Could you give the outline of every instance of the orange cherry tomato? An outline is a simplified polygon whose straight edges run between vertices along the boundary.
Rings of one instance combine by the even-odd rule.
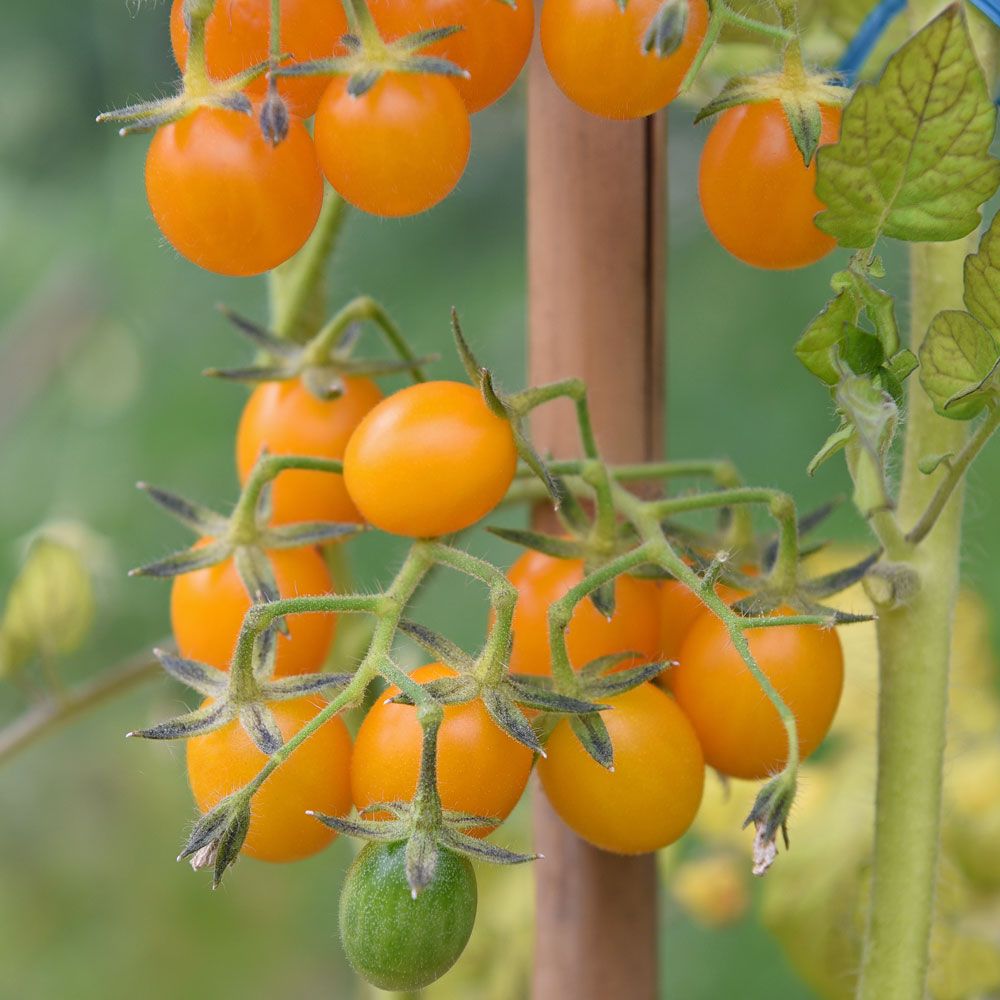
[[[229,559],[215,566],[176,577],[172,585],[170,611],[174,636],[181,656],[227,670],[230,665],[244,617],[252,604],[233,561]],[[335,618],[332,614],[291,615],[287,620],[290,635],[278,637],[275,676],[288,676],[321,670],[334,636]],[[326,563],[314,549],[301,548],[268,552],[280,594],[283,598],[329,593],[333,587]]]
[[[673,670],[672,689],[679,705],[690,719],[702,743],[707,763],[722,773],[736,778],[761,779],[781,770],[787,761],[787,737],[776,710],[769,702],[732,643],[721,620],[706,612],[691,627],[680,654],[681,665]],[[797,718],[800,754],[804,759],[818,747],[829,729],[839,703],[843,682],[843,653],[837,632],[815,626],[783,626],[748,631],[747,636],[755,660]],[[774,614],[795,614],[787,607]]]
[[[304,813],[309,809],[329,815],[344,816],[351,812],[350,781],[351,742],[347,728],[340,716],[329,719],[265,781],[252,800],[250,827],[241,853],[266,862],[296,861],[317,853],[331,843],[337,833]],[[206,814],[224,798],[246,786],[260,771],[268,761],[236,720],[218,730],[187,741],[187,767],[190,786],[199,809]],[[294,736],[326,706],[322,699],[313,697],[269,704],[285,741]]]
[[[270,17],[270,0],[216,0],[214,11],[206,23],[205,51],[209,75],[216,80],[226,79],[269,59]],[[339,41],[349,30],[340,0],[281,0],[281,45],[283,53],[289,53],[300,63],[346,53]],[[293,113],[304,119],[313,115],[330,77],[321,76],[279,78],[279,90]],[[181,71],[185,70],[188,48],[188,33],[183,20],[183,0],[173,0],[170,16],[170,33],[173,52]],[[247,93],[256,98],[262,98],[266,90],[266,78],[261,76],[247,87]]]
[[[743,262],[759,268],[775,270],[799,268],[822,259],[835,247],[836,241],[816,227],[813,217],[825,207],[815,194],[816,160],[805,166],[780,102],[771,101],[734,107],[722,112],[709,134],[702,153],[699,176],[699,194],[707,225],[724,248]],[[822,122],[820,145],[837,141],[840,131],[841,109],[826,105],[821,108]]]
[[[463,175],[470,151],[471,133],[468,112],[453,82],[439,75],[384,73],[369,91],[357,97],[349,95],[347,78],[335,78],[328,86],[316,115],[315,141],[321,167],[331,185],[350,203],[372,215],[388,217],[410,216],[427,210],[449,195]]]
[[[607,655],[635,651],[640,657],[621,662],[617,670],[657,659],[660,643],[657,583],[624,575],[615,582],[616,607],[612,619],[606,619],[587,598],[577,606],[566,633],[568,651],[571,663],[578,670],[591,661]],[[515,674],[550,675],[552,670],[547,617],[550,606],[583,580],[584,568],[582,560],[555,558],[536,551],[526,551],[512,566],[506,575],[519,592],[513,620],[514,637],[510,668]]]
[[[534,30],[535,18],[533,0],[518,0],[515,7],[502,0],[371,0],[370,8],[380,30],[387,39],[392,40],[429,29],[461,26],[461,30],[441,42],[422,50],[422,54],[445,58],[469,72],[470,79],[456,78],[454,82],[470,113],[475,113],[494,103],[507,92],[519,75],[529,56]]]
[[[499,729],[480,700],[463,704],[446,706],[438,738],[438,790],[444,809],[504,820],[515,807],[525,789],[532,768],[533,753]],[[385,703],[400,691],[394,687],[387,690],[367,714],[357,734],[351,768],[351,780],[354,802],[359,811],[378,802],[410,801],[417,787],[422,749],[422,732],[414,707]],[[455,671],[438,663],[421,667],[409,674],[414,681],[423,684],[442,677],[455,676]],[[467,831],[476,836],[486,836],[493,827]]]
[[[292,119],[286,139],[275,148],[263,138],[256,117],[227,109],[203,107],[182,119],[158,129],[148,150],[145,172],[147,197],[153,216],[164,236],[182,256],[209,271],[232,276],[249,276],[263,273],[286,261],[300,249],[314,229],[322,205],[323,183],[309,134],[298,120]]]
[[[371,379],[360,377],[344,377],[344,394],[330,401],[319,400],[298,380],[264,383],[253,391],[243,411],[237,432],[236,447],[237,466],[241,483],[245,483],[263,451],[277,455],[289,454],[329,459],[342,459],[350,437],[365,415],[383,399],[382,393]],[[286,470],[279,475],[272,485],[273,523],[278,525],[306,521],[359,522],[360,516],[348,494],[342,476],[305,470]]]
[[[608,702],[612,708],[602,714],[614,747],[614,772],[608,771],[590,757],[574,735],[567,719],[559,722],[546,744],[547,758],[539,760],[538,771],[546,796],[563,821],[584,839],[602,849],[621,854],[639,854],[657,850],[677,840],[690,826],[701,802],[704,780],[704,759],[695,731],[673,699],[648,682]]]
[[[658,591],[660,611],[660,647],[659,658],[676,662],[680,661],[684,641],[693,624],[707,610],[699,597],[677,580],[666,580],[661,582]],[[716,592],[724,602],[731,605],[745,596],[744,592],[720,583],[716,587]],[[669,687],[673,669],[668,669],[657,680],[665,681]]]
[[[690,0],[687,27],[679,47],[667,57],[643,52],[643,41],[649,27],[662,5],[662,0],[629,0],[624,12],[614,0],[545,0],[542,6],[540,36],[545,61],[554,80],[571,101],[592,114],[615,119],[639,118],[655,113],[673,100],[704,39],[708,23],[708,8],[705,0]]]
[[[517,453],[510,423],[491,412],[479,391],[468,384],[449,382],[427,382],[413,385],[385,399],[365,417],[349,441],[344,460],[344,478],[349,495],[367,521],[385,532],[410,537],[434,537],[463,530],[486,516],[503,499],[516,471]]]

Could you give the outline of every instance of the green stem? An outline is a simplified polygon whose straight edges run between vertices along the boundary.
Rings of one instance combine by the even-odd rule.
[[[964,480],[967,470],[985,445],[1000,426],[1000,406],[991,404],[986,417],[968,440],[960,453],[946,466],[947,471],[923,514],[912,529],[906,534],[906,541],[912,545],[917,545],[928,536],[957,490]]]
[[[248,655],[247,648],[252,648],[253,634],[261,631],[270,624],[267,614],[260,613],[276,607],[277,611],[270,619],[294,613],[326,609],[323,602],[333,610],[363,610],[378,614],[378,620],[369,649],[348,687],[280,748],[242,792],[252,796],[275,770],[324,724],[350,705],[360,701],[368,684],[385,670],[391,670],[390,654],[398,626],[406,607],[434,563],[428,550],[428,543],[415,542],[390,588],[382,596],[347,599],[356,605],[349,608],[342,607],[342,598],[298,598],[252,609],[244,623],[236,655]]]
[[[920,541],[908,563],[918,575],[921,587],[905,606],[879,608],[878,635],[880,678],[875,843],[871,904],[858,995],[863,1000],[897,997],[918,1000],[925,996],[939,847],[942,777],[952,620],[958,589],[964,483],[945,469],[930,477],[920,472],[919,463],[927,454],[963,454],[968,432],[966,424],[937,416],[926,394],[911,379],[904,461],[898,508],[901,523],[916,523]],[[975,237],[953,243],[915,246],[911,249],[911,349],[917,352],[933,317],[943,309],[962,308],[963,266],[966,255],[975,250]]]
[[[310,343],[308,350],[309,360],[312,364],[321,365],[328,362],[343,334],[352,323],[367,321],[374,323],[382,333],[390,347],[409,365],[409,371],[415,383],[426,381],[426,376],[419,363],[420,359],[407,342],[401,331],[379,302],[368,296],[360,296],[345,305],[323,328]]]
[[[308,242],[296,256],[270,273],[271,329],[281,337],[303,343],[311,339],[322,322],[324,307],[324,282],[327,262],[334,251],[347,214],[347,203],[332,189],[328,187],[318,223]]]
[[[343,465],[339,460],[316,458],[308,456],[278,455],[262,457],[251,472],[230,518],[230,535],[234,544],[252,544],[257,538],[257,509],[263,489],[283,471],[291,469],[322,472],[330,474],[343,475]]]
[[[582,379],[573,378],[534,388],[526,389],[510,397],[506,402],[519,417],[523,417],[540,406],[560,398],[568,398],[574,402],[584,453],[587,459],[599,459],[600,455],[593,429],[590,413],[586,383]]]
[[[190,97],[203,96],[211,91],[212,82],[207,69],[205,45],[206,24],[214,9],[214,0],[188,0],[185,6],[185,14],[188,21],[188,47],[185,68],[182,81],[184,94]]]
[[[281,13],[280,0],[270,0],[269,25],[269,55],[272,68],[276,68],[280,61],[282,53],[281,42]]]
[[[579,688],[577,678],[569,657],[565,634],[578,605],[601,586],[614,580],[619,576],[640,565],[650,561],[651,550],[644,545],[612,560],[588,575],[561,598],[550,606],[548,615],[549,638],[552,661],[552,671],[558,691],[570,696],[577,695]]]
[[[147,652],[142,652],[60,696],[47,699],[30,710],[0,731],[0,765],[39,739],[86,712],[91,708],[118,695],[147,680],[156,677],[160,672],[159,663]]]

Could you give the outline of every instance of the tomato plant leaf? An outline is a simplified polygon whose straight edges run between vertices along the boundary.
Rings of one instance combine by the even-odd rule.
[[[946,453],[934,454],[921,459],[918,463],[918,467],[922,474],[927,475],[932,475],[939,467],[943,466],[950,467],[951,463],[954,458],[954,454],[950,452]]]
[[[938,413],[955,420],[971,420],[982,410],[990,396],[997,393],[994,374],[1000,361],[1000,347],[990,332],[973,316],[959,309],[939,313],[933,320],[920,349],[920,381]]]
[[[869,248],[883,235],[910,241],[950,241],[969,235],[980,222],[980,207],[1000,186],[1000,163],[988,153],[996,125],[996,111],[974,51],[962,5],[954,4],[932,21],[891,58],[879,82],[861,85],[845,109],[840,142],[819,149],[817,195],[828,208],[817,216],[816,224],[846,247]]]
[[[1000,342],[1000,213],[997,213],[980,243],[978,252],[967,257],[965,264],[965,290],[964,299],[967,310],[976,319]]]
[[[862,273],[855,265],[834,275],[831,281],[832,288],[836,291],[846,290],[850,292],[859,308],[863,308],[874,329],[876,335],[881,343],[885,356],[893,356],[899,349],[901,341],[895,313],[895,302],[893,296],[878,287],[871,281],[868,273]]]
[[[839,382],[841,374],[837,361],[839,345],[848,325],[856,324],[860,310],[853,296],[846,290],[841,290],[809,324],[795,348],[795,354],[805,367],[824,382],[832,386]]]
[[[885,459],[894,437],[899,415],[898,406],[889,394],[864,377],[852,376],[841,381],[835,394],[838,408],[846,420],[854,429],[854,434],[845,443],[847,463],[854,483],[854,503],[866,517],[879,510],[892,509],[885,474]]]
[[[830,435],[819,451],[810,462],[807,471],[809,476],[814,476],[818,470],[825,462],[845,448],[854,435],[854,428],[849,424],[843,424]]]

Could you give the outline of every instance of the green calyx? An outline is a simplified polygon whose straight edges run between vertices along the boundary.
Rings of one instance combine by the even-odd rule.
[[[352,31],[341,40],[348,53],[274,69],[274,76],[346,76],[348,93],[354,97],[362,97],[387,73],[426,74],[468,78],[468,72],[446,59],[424,54],[424,50],[461,30],[461,25],[430,29],[387,42],[381,35],[364,0],[342,0]]]
[[[422,358],[415,355],[396,325],[378,302],[367,296],[361,296],[348,303],[335,315],[305,344],[298,344],[273,332],[230,310],[223,308],[223,313],[236,329],[258,348],[258,357],[251,365],[234,369],[210,369],[204,372],[206,376],[254,384],[300,379],[308,391],[320,400],[329,401],[344,394],[344,376],[366,377],[408,373],[416,382],[425,380],[424,366],[437,360],[436,356]],[[356,358],[354,354],[365,325],[373,325],[382,335],[399,359]]]

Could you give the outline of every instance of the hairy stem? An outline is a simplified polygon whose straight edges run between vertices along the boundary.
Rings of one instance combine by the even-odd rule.
[[[109,700],[139,684],[160,675],[160,666],[152,655],[144,651],[105,671],[88,681],[58,697],[51,696],[0,731],[0,765],[12,758],[32,743],[105,701]]]
[[[332,188],[327,188],[324,204],[315,230],[302,250],[289,261],[270,273],[271,328],[281,337],[303,343],[309,340],[317,331],[323,319],[324,305],[324,282],[327,263],[335,248],[347,213],[346,203]]]

